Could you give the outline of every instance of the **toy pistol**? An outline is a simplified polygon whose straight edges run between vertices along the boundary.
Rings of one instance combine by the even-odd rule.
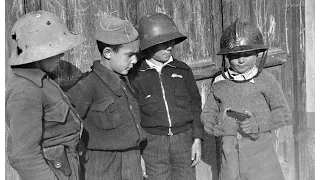
[[[237,120],[238,121],[242,122],[243,121],[246,119],[251,117],[250,115],[235,111],[234,111],[230,109],[229,108],[226,112],[227,116],[228,116]]]

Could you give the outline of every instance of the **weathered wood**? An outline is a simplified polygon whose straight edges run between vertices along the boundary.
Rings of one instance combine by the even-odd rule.
[[[308,160],[308,151],[307,140],[308,134],[305,109],[306,111],[305,102],[306,95],[305,64],[305,42],[304,31],[305,27],[304,8],[304,0],[292,0],[291,2],[290,11],[293,15],[291,20],[292,26],[289,28],[292,29],[292,34],[291,39],[295,40],[291,47],[291,53],[293,64],[293,96],[295,101],[294,106],[295,111],[293,113],[294,118],[295,122],[295,139],[296,147],[295,145],[296,159],[296,177],[300,179],[309,179]]]

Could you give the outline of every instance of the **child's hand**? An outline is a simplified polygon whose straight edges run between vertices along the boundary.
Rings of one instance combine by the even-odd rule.
[[[239,127],[240,125],[240,130],[244,133],[250,136],[251,139],[257,139],[259,136],[259,131],[257,122],[255,117],[253,113],[249,111],[245,111],[244,113],[250,115],[251,117],[247,119],[243,120],[245,121],[240,122]]]
[[[145,162],[142,156],[141,157],[141,166],[144,180],[146,177],[147,179],[146,169]]]
[[[206,133],[210,134],[214,134],[214,126],[213,122],[207,121],[204,123],[204,129]]]
[[[197,138],[195,138],[192,147],[191,161],[192,161],[191,167],[195,166],[201,159],[201,139]]]

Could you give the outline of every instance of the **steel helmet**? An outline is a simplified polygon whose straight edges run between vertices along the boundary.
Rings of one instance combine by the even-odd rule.
[[[267,53],[268,47],[264,43],[262,34],[258,28],[251,24],[247,22],[242,22],[238,17],[234,23],[226,28],[223,33],[220,40],[220,51],[216,54],[220,55],[224,55],[223,58],[221,68],[222,76],[226,79],[231,80],[235,82],[247,82],[256,77],[262,72],[267,57]],[[233,54],[245,52],[251,52],[254,51],[257,53],[263,52],[258,68],[258,72],[252,78],[245,80],[240,80],[240,81],[232,79],[226,77],[224,72],[226,71],[225,55],[229,54]]]
[[[264,42],[262,34],[258,28],[251,24],[247,22],[242,22],[238,17],[234,23],[226,28],[223,33],[220,40],[220,50],[217,55],[224,55],[234,53],[253,51],[257,50],[258,52],[262,52],[267,50],[268,49]]]
[[[137,28],[139,33],[140,41],[140,50],[144,50],[152,46],[165,42],[172,40],[175,40],[175,44],[177,44],[181,42],[187,38],[187,37],[180,33],[178,29],[172,19],[166,15],[161,13],[155,13],[157,14],[147,15],[139,19],[138,22]]]
[[[31,12],[26,14],[16,21],[12,29],[11,34],[11,56],[9,60],[9,65],[19,65],[39,61],[46,58],[54,56],[69,50],[81,44],[85,40],[83,36],[71,34],[68,30],[66,26],[59,17],[52,13],[42,10]]]

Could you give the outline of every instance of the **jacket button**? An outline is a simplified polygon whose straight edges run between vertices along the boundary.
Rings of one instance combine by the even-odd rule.
[[[60,162],[56,162],[55,164],[55,168],[58,168],[56,169],[61,168],[61,163]]]
[[[237,139],[241,139],[242,137],[242,135],[238,133],[237,134]]]

